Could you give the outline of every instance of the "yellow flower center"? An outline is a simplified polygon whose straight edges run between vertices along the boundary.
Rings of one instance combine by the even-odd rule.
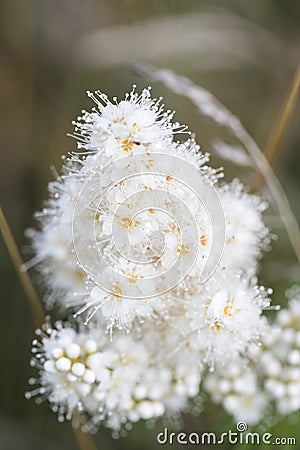
[[[217,321],[215,321],[212,325],[212,329],[218,331],[222,328],[220,323]]]
[[[85,280],[86,276],[84,271],[82,269],[78,268],[77,268],[75,272],[75,277],[76,275],[77,280],[81,281]]]
[[[127,217],[122,217],[120,221],[122,227],[127,229],[131,228],[140,224],[142,222],[136,221],[135,221]]]
[[[176,224],[172,224],[170,227],[172,231],[176,231],[178,234],[182,231],[181,230],[180,226]]]
[[[123,117],[113,120],[113,123],[120,123],[124,122],[125,124],[124,116],[121,116]]]
[[[127,280],[128,278],[129,283],[134,284],[136,283],[139,278],[140,278],[138,274],[134,272],[127,272],[126,274]]]
[[[189,253],[189,249],[188,245],[184,244],[181,244],[177,247],[176,252],[179,254],[184,255]]]
[[[121,149],[125,152],[127,153],[132,151],[132,150],[134,146],[134,144],[132,140],[128,139],[125,139],[121,141]]]
[[[202,246],[206,246],[207,244],[207,239],[205,234],[204,234],[200,236],[200,243]]]
[[[234,315],[234,309],[233,305],[227,305],[225,306],[223,311],[226,316],[231,317]]]
[[[112,288],[112,294],[116,299],[120,299],[122,297],[123,293],[122,289],[117,285],[113,285]]]
[[[138,124],[136,123],[138,122],[134,122],[132,125],[133,131],[134,133],[138,131],[140,128]]]
[[[100,221],[101,215],[101,213],[100,212],[96,212],[94,216],[94,220],[96,221]]]

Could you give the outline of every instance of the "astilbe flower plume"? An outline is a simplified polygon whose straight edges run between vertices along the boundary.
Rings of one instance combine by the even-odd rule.
[[[269,326],[261,313],[269,306],[269,291],[257,285],[258,262],[262,252],[270,243],[269,231],[263,223],[262,214],[267,205],[258,196],[250,195],[238,180],[221,184],[222,170],[209,167],[209,154],[201,152],[194,139],[189,137],[183,142],[175,140],[175,136],[188,134],[187,128],[173,121],[173,112],[164,110],[161,100],[151,99],[150,88],[136,94],[135,86],[123,101],[112,100],[100,92],[87,93],[96,105],[91,112],[83,111],[74,123],[78,149],[65,162],[61,175],[49,185],[49,199],[41,213],[37,214],[40,229],[28,231],[36,255],[34,259],[47,286],[46,301],[48,308],[56,304],[77,318],[66,323],[46,324],[34,344],[33,364],[38,366],[40,387],[29,394],[48,399],[60,419],[78,420],[86,431],[95,431],[101,423],[118,432],[140,419],[150,420],[165,415],[172,418],[189,409],[189,400],[198,396],[202,373],[206,368],[217,369],[230,362],[238,365],[249,358],[249,348],[256,348]],[[213,219],[191,186],[178,180],[178,173],[185,171],[184,163],[190,165],[217,199],[223,212],[224,230],[223,246],[207,280],[198,282],[214,248]],[[153,168],[158,153],[164,162],[170,161],[167,173],[157,173]],[[172,162],[181,161],[178,171]]]

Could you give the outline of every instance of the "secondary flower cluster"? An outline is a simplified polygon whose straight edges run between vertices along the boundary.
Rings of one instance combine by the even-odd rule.
[[[269,332],[262,336],[262,345],[254,350],[250,351],[252,360],[250,364],[236,363],[221,370],[217,370],[206,377],[204,384],[205,389],[210,393],[213,401],[222,404],[226,411],[238,421],[243,420],[250,424],[262,423],[265,418],[274,415],[270,405],[275,405],[275,416],[290,414],[299,410],[300,406],[300,288],[296,285],[288,291],[289,302],[286,309],[282,309],[278,314]]]
[[[140,339],[135,339],[130,335],[119,334],[112,341],[99,330],[92,330],[86,327],[78,327],[67,323],[57,322],[53,328],[48,324],[38,331],[42,341],[34,339],[32,365],[40,369],[41,379],[30,379],[31,384],[38,382],[42,386],[27,394],[28,399],[33,395],[47,396],[53,410],[58,413],[59,421],[69,420],[83,412],[82,423],[84,431],[94,432],[102,421],[113,430],[119,430],[122,423],[126,424],[126,428],[130,429],[131,424],[141,419],[153,419],[165,413],[175,416],[187,406],[187,398],[194,396],[198,393],[200,378],[197,362],[184,353],[176,355],[168,364],[164,364],[163,350],[159,351],[159,335],[152,329],[147,329]]]
[[[55,302],[78,318],[63,324],[59,322],[53,327],[48,323],[41,332],[41,339],[34,342],[34,363],[39,369],[41,387],[32,392],[48,399],[61,418],[79,420],[87,431],[93,431],[102,423],[117,431],[140,419],[154,419],[165,414],[173,418],[188,409],[189,399],[197,397],[202,373],[207,367],[216,368],[228,363],[237,364],[249,356],[249,348],[255,348],[269,327],[261,312],[269,305],[269,291],[257,285],[256,277],[259,258],[270,242],[269,233],[261,218],[266,206],[259,197],[248,194],[239,181],[219,184],[222,172],[208,166],[209,154],[203,154],[192,138],[180,143],[173,138],[178,133],[186,133],[186,127],[172,121],[173,113],[164,110],[160,100],[151,99],[149,89],[144,89],[139,96],[134,89],[123,100],[110,102],[106,96],[98,92],[88,94],[97,105],[92,112],[84,111],[74,124],[79,149],[65,163],[62,175],[49,185],[50,198],[42,212],[38,214],[40,230],[29,230],[41,274],[48,287],[46,299],[49,307]],[[221,248],[214,245],[217,202],[223,213],[217,224],[220,235],[224,232]],[[198,281],[213,257],[214,263],[205,282]],[[200,192],[194,189],[198,177],[202,182]],[[190,171],[197,176],[186,180],[186,173]],[[209,198],[216,206],[211,214]]]

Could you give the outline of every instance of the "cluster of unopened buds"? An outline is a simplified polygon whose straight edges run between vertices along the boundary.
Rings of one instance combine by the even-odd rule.
[[[74,124],[79,149],[65,160],[62,174],[49,184],[50,198],[41,213],[36,214],[41,228],[28,231],[36,255],[34,260],[47,287],[46,302],[49,308],[55,303],[71,317],[66,323],[47,320],[34,341],[32,364],[39,369],[39,377],[29,382],[40,385],[26,395],[40,401],[47,398],[60,421],[66,419],[90,432],[95,432],[102,423],[116,433],[131,428],[133,423],[141,419],[152,421],[164,415],[173,419],[199,404],[201,378],[209,370],[204,384],[214,400],[222,403],[229,412],[240,419],[245,412],[250,422],[249,406],[243,406],[249,396],[255,411],[262,411],[267,402],[265,397],[257,387],[263,378],[265,391],[273,393],[280,411],[285,413],[296,407],[289,395],[297,391],[299,397],[298,386],[285,380],[281,367],[294,373],[300,360],[297,337],[288,333],[283,345],[290,347],[289,354],[275,343],[277,338],[263,314],[263,310],[269,308],[271,291],[257,285],[258,263],[262,253],[270,245],[270,234],[261,217],[267,205],[258,196],[249,194],[238,180],[221,184],[222,170],[209,167],[209,154],[201,152],[199,147],[189,135],[185,126],[173,122],[173,112],[164,110],[161,100],[151,99],[149,87],[138,94],[134,87],[123,101],[110,100],[101,92],[87,93],[96,104],[91,112],[83,111]],[[278,317],[279,326],[300,307],[293,303],[289,312]],[[264,376],[260,376],[252,367],[258,364]],[[175,141],[175,135],[189,137],[183,141]]]

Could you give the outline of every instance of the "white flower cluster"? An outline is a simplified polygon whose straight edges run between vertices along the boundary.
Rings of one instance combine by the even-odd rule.
[[[209,394],[214,403],[221,404],[226,411],[233,417],[235,421],[244,421],[249,425],[259,423],[264,415],[268,402],[267,398],[260,383],[260,379],[256,370],[257,367],[254,367],[249,364],[234,363],[229,366],[222,367],[207,375],[204,382],[204,387]]]
[[[247,355],[249,346],[256,346],[268,325],[261,312],[269,305],[268,292],[256,285],[257,264],[262,251],[269,243],[269,233],[262,220],[262,213],[266,206],[258,197],[248,194],[238,181],[217,185],[222,172],[208,166],[209,154],[203,154],[192,138],[180,143],[174,140],[175,134],[187,129],[172,121],[173,113],[164,110],[160,100],[151,100],[149,88],[138,95],[133,88],[123,101],[111,103],[103,93],[88,94],[97,105],[92,112],[84,111],[74,124],[79,150],[66,161],[62,175],[49,185],[50,199],[38,217],[42,229],[29,231],[41,272],[48,285],[48,305],[56,301],[63,308],[75,313],[79,322],[85,317],[85,328],[81,325],[77,331],[70,324],[53,328],[47,326],[38,349],[38,361],[42,387],[35,392],[47,397],[60,416],[70,418],[85,412],[91,430],[101,422],[118,431],[124,423],[181,413],[187,406],[188,399],[198,394],[201,375],[204,369],[238,361]],[[214,248],[215,233],[214,224],[218,201],[224,223],[223,248]],[[204,181],[200,188],[216,203],[212,213],[193,188],[198,178]],[[205,282],[198,282],[203,271],[216,253],[215,262]],[[197,175],[185,181],[191,166]]]
[[[300,407],[300,288],[296,286],[288,291],[289,302],[287,308],[280,311],[277,315],[274,323],[262,338],[262,345],[254,350],[248,349],[251,356],[251,364],[234,363],[229,367],[218,368],[214,373],[208,374],[204,382],[204,387],[210,394],[214,402],[221,403],[226,411],[238,421],[243,420],[250,424],[257,424],[272,414],[270,405],[274,404],[277,415],[286,415],[298,411]]]
[[[54,328],[49,323],[37,332],[41,339],[33,340],[33,354],[32,365],[40,369],[40,379],[29,379],[31,384],[40,383],[40,387],[26,394],[27,399],[38,394],[37,401],[47,397],[53,410],[58,413],[58,421],[79,419],[79,414],[85,412],[81,419],[84,431],[95,432],[101,422],[116,432],[124,425],[126,429],[130,429],[133,423],[141,419],[154,419],[166,413],[174,417],[187,406],[187,398],[196,396],[199,388],[200,374],[197,361],[193,360],[183,353],[175,356],[168,364],[164,364],[164,356],[159,349],[159,336],[148,329],[141,339],[133,339],[131,335],[120,335],[111,342],[100,330],[91,330],[87,327],[75,328],[68,324],[57,322]]]
[[[288,308],[280,311],[277,316],[275,323],[276,329],[274,333],[269,336],[265,336],[263,341],[264,347],[261,359],[262,368],[264,375],[264,386],[269,395],[276,402],[276,407],[281,414],[288,414],[300,409],[300,288],[296,286],[288,291],[289,302]]]

